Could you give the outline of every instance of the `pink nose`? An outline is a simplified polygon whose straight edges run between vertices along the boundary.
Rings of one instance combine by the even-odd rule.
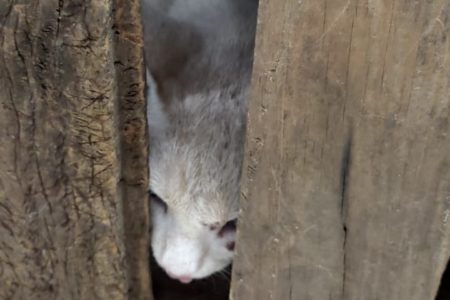
[[[192,281],[192,277],[186,275],[182,275],[178,276],[168,271],[165,272],[173,279],[179,280],[181,282],[185,284],[187,284],[191,282]]]
[[[178,280],[183,283],[186,284],[190,283],[192,280],[192,278],[188,276],[181,276],[177,278],[179,279]]]

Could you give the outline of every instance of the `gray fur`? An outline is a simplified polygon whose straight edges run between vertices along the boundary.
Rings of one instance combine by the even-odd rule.
[[[173,0],[169,1],[143,0],[142,9],[144,28],[146,64],[150,72],[149,79],[151,89],[148,96],[148,117],[150,137],[150,188],[167,203],[171,220],[160,210],[154,209],[154,235],[152,243],[157,261],[161,264],[170,247],[170,237],[174,236],[173,229],[179,236],[202,239],[203,230],[199,225],[224,224],[238,215],[239,185],[245,135],[247,104],[252,62],[257,2],[253,0]],[[212,266],[197,272],[198,276],[192,271],[194,278],[206,276],[231,262],[228,258],[210,257],[220,263],[204,263]],[[205,256],[215,249],[196,241],[201,250],[194,250]],[[183,269],[182,265],[164,266],[165,268]],[[162,223],[180,228],[167,228]],[[177,253],[189,252],[178,249]],[[201,266],[195,265],[199,271]]]

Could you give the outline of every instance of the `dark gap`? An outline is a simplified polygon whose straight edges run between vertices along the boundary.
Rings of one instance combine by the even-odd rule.
[[[167,276],[165,272],[160,268],[152,256],[151,261],[152,287],[155,300],[228,300],[228,296],[230,285],[231,266],[226,269],[225,271],[218,274],[215,274],[205,279],[199,280],[195,280],[189,284],[183,284],[176,280],[174,280]]]
[[[346,220],[347,200],[348,194],[349,175],[351,164],[352,138],[352,132],[350,131],[349,135],[346,142],[344,146],[343,153],[341,161],[341,215],[343,235],[343,256],[342,289],[342,297],[346,298],[345,297],[346,274],[347,264],[346,249],[348,228],[347,227]]]
[[[449,260],[442,276],[440,284],[435,300],[450,300],[450,260]]]
[[[351,163],[352,138],[351,132],[345,144],[341,161],[341,215],[344,227],[345,227],[345,223],[346,203],[347,191],[349,178],[349,174]],[[346,230],[346,228],[343,229]]]

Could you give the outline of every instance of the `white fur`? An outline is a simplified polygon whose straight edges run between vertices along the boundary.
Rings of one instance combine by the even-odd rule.
[[[156,84],[150,72],[146,69],[146,80],[148,85],[147,100],[147,107],[152,109],[147,109],[147,118],[149,126],[152,130],[154,134],[163,133],[169,125],[169,121],[163,111],[163,108],[159,100],[157,93],[157,89]]]
[[[150,138],[150,189],[168,205],[167,212],[160,204],[152,203],[152,247],[155,260],[169,273],[178,277],[203,278],[222,269],[231,263],[233,252],[226,248],[227,243],[234,241],[234,232],[229,232],[222,236],[218,236],[218,230],[228,221],[238,217],[239,186],[245,133],[248,88],[251,69],[251,57],[254,29],[254,11],[250,16],[246,13],[239,14],[240,4],[249,0],[174,0],[171,6],[166,7],[167,16],[183,23],[191,25],[204,41],[202,56],[190,64],[201,70],[214,70],[215,76],[202,79],[202,72],[192,75],[203,84],[197,90],[191,89],[179,98],[175,95],[164,104],[155,91],[153,78],[147,74],[151,89],[148,94],[148,119]],[[144,27],[149,16],[144,4]],[[242,48],[246,49],[247,55],[242,56]],[[143,0],[156,4],[155,0]],[[145,50],[152,51],[150,44]],[[211,231],[211,226],[218,227]]]

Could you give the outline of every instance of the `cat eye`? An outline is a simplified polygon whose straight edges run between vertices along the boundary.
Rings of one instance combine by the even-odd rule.
[[[162,207],[165,213],[166,211],[167,213],[168,208],[167,204],[156,194],[152,191],[150,189],[149,194],[150,198],[152,202],[153,203]]]
[[[236,231],[237,223],[237,219],[233,219],[233,220],[228,221],[220,230],[218,233],[219,237],[221,237],[228,233],[231,233]]]

